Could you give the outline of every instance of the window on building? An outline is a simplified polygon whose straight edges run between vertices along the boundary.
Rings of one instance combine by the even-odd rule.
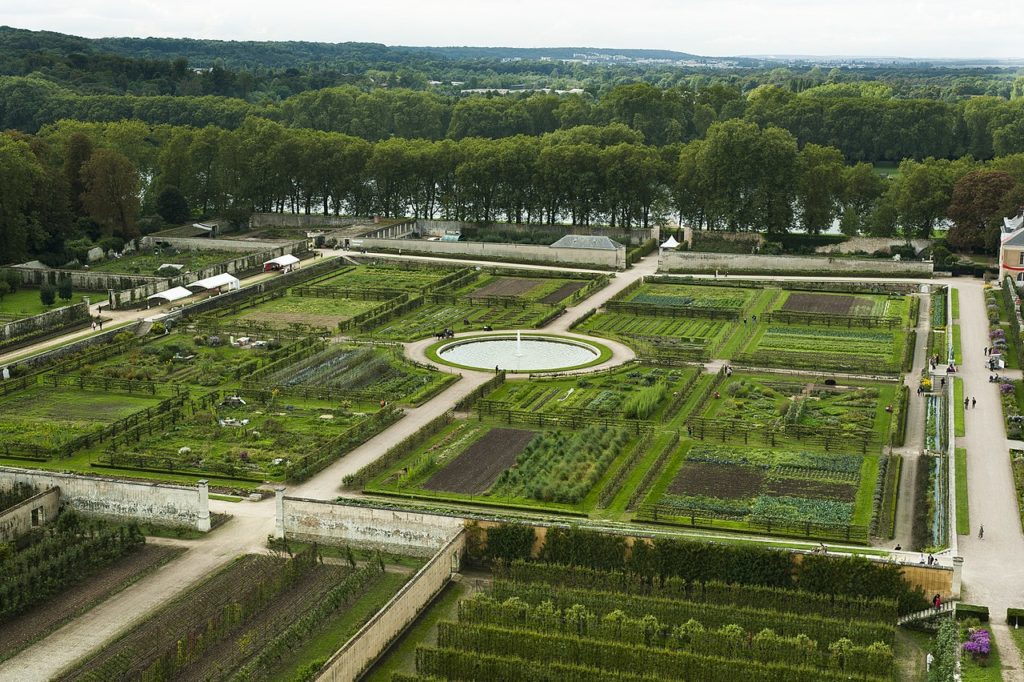
[[[42,526],[45,522],[45,517],[44,510],[42,506],[32,509],[31,514],[31,523],[32,527],[37,527]]]

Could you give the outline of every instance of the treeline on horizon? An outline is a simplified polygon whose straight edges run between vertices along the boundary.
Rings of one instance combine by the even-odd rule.
[[[788,130],[737,119],[713,123],[701,139],[659,146],[646,144],[642,133],[621,123],[598,126],[583,125],[538,136],[431,140],[394,138],[373,142],[341,133],[289,127],[264,118],[249,117],[236,129],[149,124],[139,121],[104,123],[65,120],[32,134],[12,130],[0,135],[0,263],[38,258],[53,266],[65,265],[94,244],[116,249],[127,239],[191,219],[216,216],[243,226],[254,211],[423,217],[484,222],[606,224],[629,228],[683,220],[699,228],[756,231],[778,234],[797,229],[814,234],[829,230],[836,220],[847,235],[927,237],[947,219],[953,222],[946,240],[951,249],[982,252],[996,247],[1000,220],[1024,207],[1024,152],[979,162],[972,158],[904,160],[891,178],[881,177],[869,163],[850,164],[838,148],[799,142]]]
[[[628,227],[678,219],[709,229],[821,232],[838,220],[845,234],[927,236],[947,218],[955,222],[948,239],[955,249],[982,250],[995,247],[998,217],[1018,209],[1024,172],[1024,78],[1004,69],[771,69],[699,70],[640,65],[596,65],[443,57],[433,53],[367,44],[259,43],[116,39],[100,41],[0,27],[0,130],[0,215],[0,262],[38,257],[50,264],[67,263],[99,240],[109,244],[195,217],[218,215],[242,225],[253,211],[293,211],[542,223],[610,224]],[[426,85],[436,72],[466,79],[466,86],[526,78],[528,83],[580,83],[584,94],[519,93],[506,96],[466,96]],[[187,45],[233,55],[236,63],[198,71],[173,51]],[[899,163],[899,173],[886,181],[868,164]],[[957,189],[973,186],[973,202]]]

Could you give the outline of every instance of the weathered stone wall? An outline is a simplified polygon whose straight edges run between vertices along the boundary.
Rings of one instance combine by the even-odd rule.
[[[153,248],[158,245],[165,245],[179,250],[194,251],[269,251],[285,249],[270,257],[274,257],[288,253],[298,253],[308,250],[308,243],[304,240],[293,241],[269,240],[252,240],[241,238],[222,238],[214,239],[198,237],[164,237],[156,235],[151,235],[141,238],[141,248]]]
[[[463,520],[459,518],[414,512],[381,509],[281,496],[278,502],[278,531],[283,530],[284,538],[373,549],[408,555],[431,556],[463,528]]]
[[[818,253],[850,253],[861,252],[872,253],[883,250],[887,251],[895,246],[903,246],[907,243],[905,239],[889,238],[855,237],[839,244],[819,246],[814,250]],[[910,242],[917,254],[932,245],[932,240],[924,239],[914,239]]]
[[[37,287],[46,282],[56,286],[59,281],[65,278],[71,278],[73,289],[93,291],[106,291],[113,290],[118,291],[144,285],[151,282],[163,282],[164,278],[153,276],[132,275],[84,270],[69,270],[33,268],[22,266],[15,266],[11,269],[19,273],[23,284]],[[92,304],[100,302],[93,299]]]
[[[484,233],[488,231],[523,234],[532,233],[550,233],[552,242],[568,234],[607,236],[614,240],[624,244],[638,245],[656,237],[658,232],[657,228],[645,229],[627,229],[593,226],[567,225],[547,225],[504,223],[476,223],[472,222],[416,219],[416,231],[423,236],[442,236],[449,231]]]
[[[431,241],[418,239],[352,239],[352,248],[383,249],[391,251],[400,250],[404,253],[431,254],[487,260],[546,263],[554,265],[579,266],[593,266],[610,269],[623,269],[626,263],[626,247],[606,251],[593,249],[553,248],[542,245],[529,245],[508,243],[452,242]]]
[[[415,619],[448,582],[453,572],[457,570],[465,544],[465,531],[459,531],[422,567],[410,581],[325,664],[324,670],[317,678],[318,682],[354,682]]]
[[[752,274],[758,273],[773,274],[783,274],[862,275],[930,277],[933,271],[932,262],[819,256],[788,256],[671,251],[661,254],[659,261],[659,272]]]
[[[33,529],[33,512],[37,511],[39,515],[39,526],[56,517],[60,503],[60,492],[58,488],[51,488],[5,510],[0,510],[0,543],[9,542]]]
[[[9,467],[0,467],[0,487],[10,487],[19,482],[42,488],[60,488],[61,502],[80,512],[111,518],[134,520],[172,526],[190,526],[206,532],[210,526],[207,485],[202,483],[196,488],[163,484],[143,483],[57,472],[39,471]]]
[[[89,307],[84,301],[52,310],[34,316],[12,321],[0,326],[0,345],[11,340],[41,335],[49,332],[63,329],[86,322],[90,319]]]

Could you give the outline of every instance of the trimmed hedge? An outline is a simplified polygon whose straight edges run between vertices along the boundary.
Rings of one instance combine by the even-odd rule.
[[[955,604],[955,611],[957,620],[963,620],[971,618],[975,618],[982,623],[987,623],[989,620],[989,608],[986,606],[962,603]]]

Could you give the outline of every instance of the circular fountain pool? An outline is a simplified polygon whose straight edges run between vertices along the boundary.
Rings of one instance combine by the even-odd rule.
[[[509,372],[545,371],[576,368],[595,363],[601,356],[601,351],[593,345],[572,339],[540,336],[494,336],[474,338],[452,342],[439,347],[435,351],[438,358],[446,363],[463,367],[494,370],[495,366]]]

